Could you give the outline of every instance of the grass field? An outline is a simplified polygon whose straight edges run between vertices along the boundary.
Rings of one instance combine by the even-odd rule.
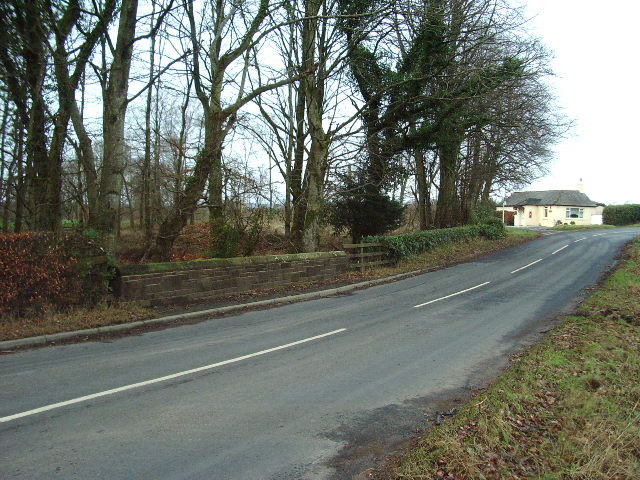
[[[562,324],[549,333],[545,340],[518,358],[514,366],[490,387],[443,424],[430,430],[420,441],[418,447],[405,454],[391,470],[377,477],[387,479],[535,479],[628,480],[640,478],[640,238],[626,250],[626,260],[574,314],[565,318]]]

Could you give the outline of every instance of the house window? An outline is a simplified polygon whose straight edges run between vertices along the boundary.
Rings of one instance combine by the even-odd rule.
[[[547,218],[548,216],[548,207],[544,207],[544,217]]]
[[[584,213],[584,209],[582,208],[566,208],[566,218],[583,218]]]

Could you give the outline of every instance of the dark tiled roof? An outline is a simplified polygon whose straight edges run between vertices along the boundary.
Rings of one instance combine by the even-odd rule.
[[[558,206],[594,207],[598,204],[590,199],[587,195],[576,190],[551,190],[547,191],[539,191],[515,192],[505,199],[505,206],[541,205]]]

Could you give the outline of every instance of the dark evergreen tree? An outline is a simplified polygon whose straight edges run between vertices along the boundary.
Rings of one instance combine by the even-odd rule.
[[[371,178],[376,174],[369,165],[354,176],[348,175],[342,178],[341,187],[337,194],[337,198],[330,206],[329,220],[333,227],[338,231],[345,229],[350,233],[353,243],[359,243],[362,238],[368,235],[378,235],[398,228],[403,222],[405,208],[401,202],[391,199],[383,190],[380,184],[375,183]]]

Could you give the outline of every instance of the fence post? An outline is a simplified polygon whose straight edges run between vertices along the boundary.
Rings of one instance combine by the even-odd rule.
[[[361,243],[357,244],[343,244],[343,249],[347,250],[351,253],[347,253],[348,258],[351,265],[354,270],[357,269],[363,272],[369,267],[381,265],[385,265],[391,263],[387,254],[382,244],[376,243]]]

